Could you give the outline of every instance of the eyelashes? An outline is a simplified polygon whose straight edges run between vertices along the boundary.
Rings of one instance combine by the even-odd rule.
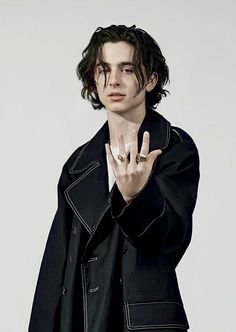
[[[125,68],[121,68],[120,70],[122,73],[129,74],[133,73],[133,69],[131,68],[123,67]],[[104,68],[100,68],[99,70],[98,68],[98,73],[101,74],[107,73],[111,70],[109,68],[105,68],[104,70]]]

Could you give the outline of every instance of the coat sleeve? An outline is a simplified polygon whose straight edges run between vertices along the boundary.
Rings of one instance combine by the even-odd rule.
[[[192,214],[196,203],[199,175],[199,160],[197,148],[189,135],[182,130],[181,139],[168,147],[155,162],[151,173],[147,182],[140,192],[127,204],[124,200],[116,185],[111,198],[111,213],[113,218],[119,225],[125,236],[136,246],[158,246],[162,252],[173,254],[174,263],[177,264],[190,242],[192,229]]]
[[[51,332],[56,331],[56,323],[57,313],[62,292],[63,283],[64,267],[67,255],[67,250],[70,233],[72,217],[72,212],[66,202],[64,195],[64,190],[69,184],[68,169],[67,171],[64,165],[57,187],[58,197],[58,207],[54,217],[47,241],[41,265],[36,288],[29,325],[29,332]]]

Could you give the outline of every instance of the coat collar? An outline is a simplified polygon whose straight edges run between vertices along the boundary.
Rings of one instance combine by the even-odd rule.
[[[94,233],[104,214],[108,209],[110,205],[110,199],[109,199],[116,184],[114,184],[112,189],[109,193],[108,183],[107,165],[105,147],[105,143],[109,141],[109,134],[108,121],[106,121],[99,131],[95,135],[84,147],[77,156],[69,170],[69,174],[73,174],[76,178],[74,182],[65,190],[65,197],[79,220],[84,226],[90,234]],[[145,117],[138,131],[138,151],[140,151],[144,131],[149,131],[150,135],[150,151],[157,149],[161,149],[163,150],[168,146],[170,135],[170,124],[162,115],[151,109],[147,109]]]

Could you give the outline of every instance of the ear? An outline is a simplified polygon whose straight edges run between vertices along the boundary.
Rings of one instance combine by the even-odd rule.
[[[146,91],[149,92],[155,87],[158,81],[158,75],[155,71],[151,76],[146,85]]]

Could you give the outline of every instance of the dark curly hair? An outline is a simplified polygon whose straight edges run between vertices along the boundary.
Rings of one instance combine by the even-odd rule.
[[[130,27],[123,25],[112,25],[106,28],[98,27],[93,34],[88,45],[82,53],[82,59],[76,69],[77,76],[82,81],[83,87],[81,93],[82,97],[89,100],[91,102],[94,109],[102,109],[104,106],[101,102],[97,93],[96,84],[94,78],[96,61],[98,58],[102,66],[104,62],[103,58],[102,49],[103,44],[107,42],[115,42],[124,41],[130,44],[134,47],[133,61],[134,67],[134,73],[138,81],[138,88],[137,95],[141,92],[147,82],[143,73],[141,65],[144,65],[147,78],[147,80],[150,80],[153,73],[157,73],[158,80],[156,86],[151,91],[146,93],[146,107],[150,107],[154,109],[161,100],[163,96],[166,97],[168,91],[163,88],[169,81],[169,70],[164,57],[157,42],[146,32],[134,25]],[[106,84],[106,76],[105,78],[105,86]]]

